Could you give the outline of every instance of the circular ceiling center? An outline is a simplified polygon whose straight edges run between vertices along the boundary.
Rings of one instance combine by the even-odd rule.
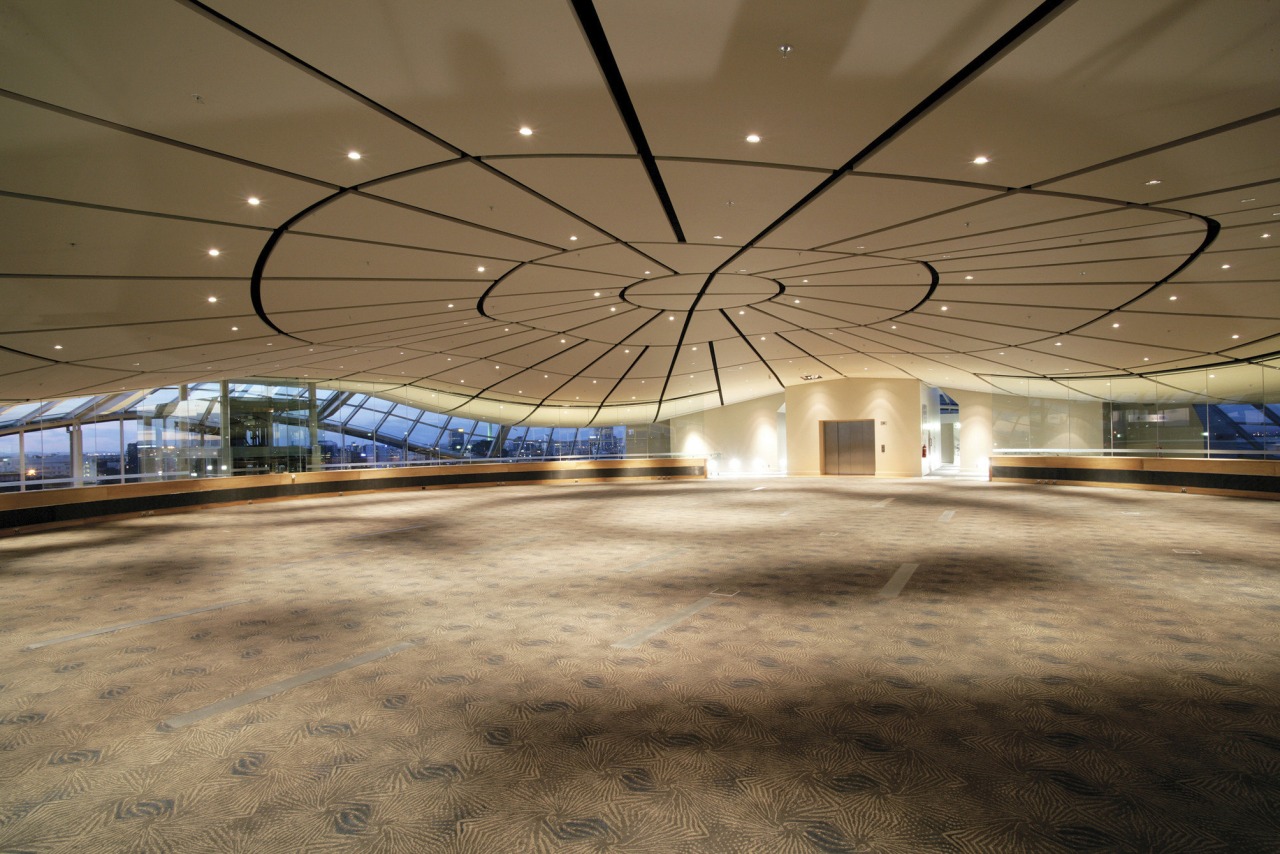
[[[707,282],[706,274],[684,274],[641,281],[625,289],[621,295],[626,302],[642,307],[667,311],[689,311]],[[697,305],[698,310],[726,309],[756,304],[777,297],[783,290],[782,286],[773,280],[755,276],[736,274],[714,275]]]

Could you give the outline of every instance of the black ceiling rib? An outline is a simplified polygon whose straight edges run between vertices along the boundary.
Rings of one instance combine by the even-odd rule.
[[[680,349],[683,345],[697,307],[702,297],[708,289],[716,273],[712,272],[707,277],[699,291],[694,297],[688,309],[683,312],[684,316],[680,331],[673,352],[671,362],[666,373],[658,399],[659,409],[660,410],[678,359]]]
[[[657,164],[647,141],[638,115],[631,100],[621,73],[592,0],[572,0],[573,9],[615,103],[653,187],[654,191],[666,214],[677,242],[685,243],[686,239]]]
[[[268,259],[281,238],[286,234],[293,224],[344,195],[350,191],[341,189],[300,210],[274,230],[261,249],[255,263],[250,282],[250,298],[255,313],[262,322],[279,334],[308,344],[313,343],[287,333],[273,322],[266,312],[262,300],[262,279]]]
[[[718,361],[715,350],[715,341],[708,341],[708,345],[717,392],[721,407],[725,405],[725,402]]]

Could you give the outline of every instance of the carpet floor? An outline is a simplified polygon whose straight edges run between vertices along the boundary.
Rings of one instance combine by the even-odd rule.
[[[386,493],[236,506],[0,539],[0,850],[49,852],[590,852],[840,854],[847,852],[1278,852],[1280,841],[1280,503],[1208,496],[932,480],[726,478],[691,482]]]

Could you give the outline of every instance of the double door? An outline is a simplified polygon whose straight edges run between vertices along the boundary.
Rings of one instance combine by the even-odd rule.
[[[822,474],[843,475],[875,475],[875,421],[869,419],[850,421],[822,421],[821,426]]]

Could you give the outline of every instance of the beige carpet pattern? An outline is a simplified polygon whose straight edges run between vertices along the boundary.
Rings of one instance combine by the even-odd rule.
[[[0,539],[0,850],[42,852],[653,852],[1256,852],[1280,849],[1280,503],[1203,496],[987,483],[783,478],[608,486],[520,487],[363,495],[240,506]],[[27,649],[100,628],[182,613],[186,615]]]

